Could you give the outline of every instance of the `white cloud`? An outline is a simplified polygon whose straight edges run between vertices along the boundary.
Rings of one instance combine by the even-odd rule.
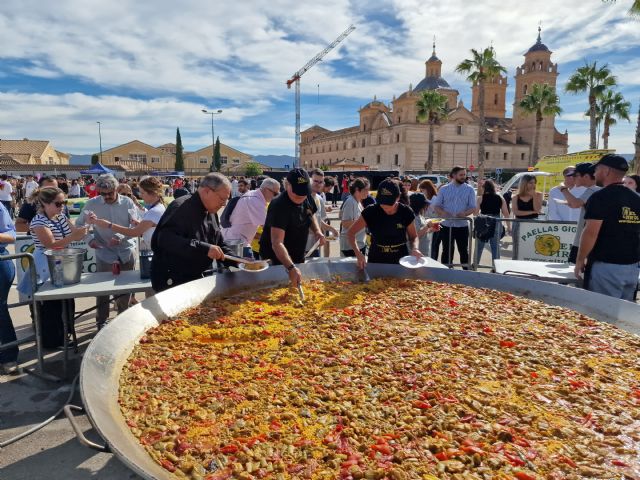
[[[424,60],[430,55],[432,38],[436,34],[438,55],[443,61],[443,74],[469,105],[470,89],[462,76],[454,73],[455,66],[468,55],[469,49],[493,44],[512,84],[514,69],[523,62],[522,54],[534,43],[539,19],[543,24],[543,39],[560,65],[585,58],[606,60],[608,53],[620,54],[640,44],[640,25],[626,16],[629,1],[608,4],[594,0],[586,9],[583,0],[538,0],[535,4],[514,0],[487,0],[475,3],[464,0],[442,2],[419,0],[326,0],[322,2],[300,2],[296,0],[261,0],[211,3],[197,0],[141,2],[136,0],[61,0],[53,3],[42,0],[4,0],[0,5],[0,45],[11,45],[0,51],[0,58],[17,64],[13,71],[41,78],[69,78],[111,93],[98,96],[75,94],[37,96],[6,92],[0,98],[2,135],[20,137],[36,134],[72,150],[91,147],[95,117],[102,118],[116,142],[144,136],[149,142],[164,143],[174,123],[203,132],[201,108],[224,108],[225,114],[215,122],[237,122],[230,133],[238,142],[237,148],[260,148],[261,144],[291,154],[292,115],[284,115],[282,109],[293,102],[292,92],[286,90],[285,81],[352,22],[357,30],[302,78],[303,92],[310,93],[320,83],[323,95],[391,100],[424,77]],[[584,107],[578,97],[562,97],[571,134],[582,135],[578,116]],[[621,82],[628,88],[640,88],[640,70],[634,59],[615,66]],[[241,123],[258,116],[269,129],[289,129],[284,133],[258,134],[256,142],[250,133],[240,136]],[[303,113],[305,123],[318,123]],[[341,110],[340,102],[333,102],[334,109]],[[136,100],[140,95],[150,100]]]

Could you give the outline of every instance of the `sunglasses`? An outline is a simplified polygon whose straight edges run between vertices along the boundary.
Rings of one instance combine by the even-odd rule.
[[[53,202],[53,203],[57,208],[61,208],[62,206],[67,205],[67,200],[60,202]]]
[[[111,191],[107,192],[99,192],[100,196],[107,197],[115,195],[115,191]]]

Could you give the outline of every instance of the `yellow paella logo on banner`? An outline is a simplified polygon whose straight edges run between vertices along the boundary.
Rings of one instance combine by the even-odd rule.
[[[553,256],[557,254],[561,249],[561,241],[560,237],[553,235],[547,234],[536,236],[534,244],[536,253],[547,256]]]

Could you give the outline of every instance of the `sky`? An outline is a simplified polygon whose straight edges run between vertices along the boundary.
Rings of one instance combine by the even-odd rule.
[[[203,108],[224,111],[215,117],[215,132],[222,142],[250,154],[294,154],[294,91],[286,89],[286,80],[351,24],[357,29],[338,47],[302,77],[302,130],[316,124],[333,130],[358,124],[358,109],[375,96],[386,103],[422,79],[435,34],[438,56],[443,62],[443,77],[460,93],[465,105],[471,105],[471,89],[464,77],[454,72],[456,65],[469,56],[469,50],[493,45],[499,62],[508,69],[507,115],[512,110],[515,68],[523,63],[523,54],[536,40],[538,24],[542,24],[542,40],[553,52],[552,61],[559,63],[558,89],[564,114],[556,121],[557,129],[569,132],[570,152],[588,148],[587,96],[567,94],[562,90],[570,74],[587,60],[609,65],[618,79],[620,92],[632,103],[631,122],[622,121],[611,130],[610,147],[621,153],[631,153],[640,97],[640,21],[626,16],[631,0],[604,3],[600,0],[539,0],[531,3],[518,0],[450,1],[414,0],[329,0],[309,2],[302,0],[244,0],[239,2],[192,0],[99,0],[1,0],[0,5],[0,139],[50,139],[56,149],[80,155],[99,151],[98,120],[101,124],[103,150],[136,139],[155,146],[175,141],[175,129],[179,126],[186,151],[211,145],[211,117],[200,112]]]

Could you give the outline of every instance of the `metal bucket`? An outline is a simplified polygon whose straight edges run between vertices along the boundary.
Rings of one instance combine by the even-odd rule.
[[[140,251],[139,259],[140,273],[140,279],[149,279],[151,272],[151,264],[153,257],[153,251],[149,250]]]
[[[76,248],[66,248],[62,249],[49,249],[44,252],[47,259],[50,274],[50,278],[54,278],[54,268],[56,260],[61,260],[63,269],[63,281],[65,285],[70,285],[79,283],[81,278],[84,258],[87,251],[86,249]]]
[[[233,255],[237,257],[242,257],[243,255],[243,246],[244,244],[243,240],[239,239],[231,239],[229,240],[225,240],[225,245],[226,245],[233,251]]]

